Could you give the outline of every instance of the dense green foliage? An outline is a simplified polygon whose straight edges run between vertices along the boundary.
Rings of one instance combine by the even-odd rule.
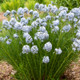
[[[22,0],[9,0],[11,1],[6,1],[3,3],[2,3],[1,7],[2,11],[11,10],[9,11],[13,10],[16,10],[20,7],[24,7],[24,1]]]
[[[59,7],[60,6],[65,6],[69,8],[69,10],[70,10],[75,7],[79,7],[80,5],[80,0],[2,0],[0,2],[2,2],[3,1],[2,6],[1,6],[3,11],[10,10],[16,9],[14,10],[16,10],[20,7],[24,7],[24,5],[29,7],[28,8],[32,9],[31,8],[33,9],[33,7],[35,3],[35,2],[42,3],[48,5],[46,4],[50,4],[51,1],[55,2],[53,3],[55,4]],[[32,6],[31,7],[31,5],[32,5]]]
[[[32,16],[30,13],[30,17],[32,18],[28,18],[28,9],[25,14],[24,11],[24,9],[20,8],[19,7],[17,14],[13,13],[15,17],[16,18],[11,18],[10,13],[8,10],[6,13],[7,15],[5,16],[9,17],[9,20],[3,22],[3,26],[0,39],[0,53],[2,58],[6,60],[11,64],[13,65],[14,69],[18,70],[15,76],[18,80],[51,80],[53,77],[56,80],[62,75],[65,70],[68,65],[69,67],[70,62],[75,60],[78,56],[78,52],[76,49],[75,51],[72,49],[73,39],[76,38],[76,35],[75,30],[77,33],[78,26],[74,27],[75,23],[76,25],[78,21],[76,21],[76,23],[73,22],[74,16],[71,16],[71,13],[69,14],[70,18],[68,17],[69,18],[65,18],[66,15],[63,16],[65,17],[59,17],[59,18],[56,16],[61,15],[59,13],[55,14],[56,13],[48,12],[48,16],[47,14],[47,10],[46,12],[42,11],[36,10],[37,12],[34,11]],[[25,39],[23,36],[26,32],[29,34],[30,35],[29,37],[25,36],[27,40],[28,37],[29,39],[29,42],[31,39],[32,38],[33,39],[32,42],[28,43]],[[24,49],[22,48],[26,45],[29,45],[30,47],[30,52],[28,53],[23,53],[23,49],[25,51],[29,49],[25,49],[26,47]],[[38,49],[38,52],[34,54],[35,49],[32,53],[31,50],[31,49],[33,45],[37,45]],[[46,48],[50,49],[50,51],[46,49],[44,49],[44,47],[47,42],[50,42],[52,45],[52,47],[47,45]],[[42,33],[38,35],[40,37],[39,39],[35,39],[35,35],[37,32],[41,32]],[[30,33],[21,29],[26,26],[26,29],[24,29],[25,30],[31,27]],[[40,27],[44,27],[46,32],[43,32],[44,31],[44,29],[41,31],[39,31]],[[46,60],[48,61],[42,59],[46,56],[50,57]],[[28,19],[29,21],[28,23],[24,24],[25,23],[24,19],[26,20]],[[18,37],[16,37],[12,36],[16,33],[17,33]],[[43,22],[46,22],[47,25],[45,26],[46,27],[42,26],[42,25],[46,24]],[[46,36],[44,35],[41,36],[40,35],[43,33],[47,34]],[[24,18],[20,18],[23,14]],[[56,49],[58,49],[58,52],[56,52]],[[4,30],[5,32],[7,34],[4,34]],[[20,29],[21,25],[23,27],[21,28]],[[48,37],[47,37],[48,34],[50,36]],[[5,36],[7,36],[6,40],[5,37]],[[43,41],[40,40],[40,38],[41,38]],[[42,22],[40,21],[45,20]],[[56,17],[58,18],[56,20]],[[34,17],[37,16],[39,17]],[[12,23],[15,22],[14,24]],[[51,26],[52,23],[52,28]],[[38,22],[38,26],[37,24]],[[34,14],[35,13],[37,14]],[[70,22],[69,20],[70,19]],[[42,23],[39,23],[40,22]]]
[[[56,2],[57,6],[65,6],[69,8],[70,10],[75,7],[80,7],[80,0],[57,0]],[[54,1],[55,0],[53,0],[53,1]]]

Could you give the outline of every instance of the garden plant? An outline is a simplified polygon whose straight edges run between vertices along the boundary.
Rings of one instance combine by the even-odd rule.
[[[51,4],[50,4],[47,6],[43,4],[36,3],[34,7],[36,9],[32,10],[33,9],[29,10],[28,8],[22,8],[20,7],[17,11],[13,10],[11,11],[7,10],[4,14],[5,18],[6,16],[8,20],[3,20],[2,24],[2,28],[0,30],[0,55],[11,64],[12,64],[15,70],[17,71],[15,75],[15,78],[19,80],[56,80],[60,79],[60,78],[69,64],[77,58],[79,54],[80,48],[80,8],[74,8],[71,10],[69,12],[67,7],[60,6],[58,9],[55,5]]]

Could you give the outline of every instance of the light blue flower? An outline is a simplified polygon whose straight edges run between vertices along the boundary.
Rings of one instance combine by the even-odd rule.
[[[4,40],[4,38],[2,37],[0,37],[0,42],[3,42]]]
[[[75,24],[78,20],[77,18],[74,18],[73,22],[74,21]]]
[[[16,33],[14,34],[13,35],[14,38],[18,38],[18,34]]]
[[[38,53],[38,49],[37,45],[35,45],[31,47],[31,51],[33,54]]]
[[[45,27],[48,25],[46,24],[48,23],[44,22],[40,24]]]
[[[55,48],[56,55],[57,54],[61,54],[62,52],[61,48]]]
[[[17,21],[15,18],[11,18],[10,23],[13,27]]]
[[[23,26],[22,29],[22,31],[26,32],[30,32],[32,29],[32,27],[30,26]]]
[[[68,17],[69,21],[73,20],[74,16],[74,13],[70,13],[72,12],[68,13]]]
[[[68,8],[63,6],[60,6],[59,11],[63,11],[64,10],[68,11]]]
[[[43,26],[42,26],[37,30],[41,32],[46,32],[46,28]]]
[[[42,62],[45,63],[49,63],[50,59],[49,60],[49,56],[44,56]]]
[[[49,38],[49,34],[46,32],[37,32],[35,35],[34,39],[37,39],[35,40],[40,39],[41,41],[42,42],[47,39]]]
[[[80,39],[78,39],[76,38],[72,45],[72,48],[74,51],[78,50],[76,51],[80,51]],[[76,49],[77,50],[75,50],[75,49]]]
[[[51,8],[51,12],[55,14],[58,12],[58,8],[56,6],[52,6]]]
[[[31,10],[30,9],[29,14],[33,14],[33,10]]]
[[[20,24],[21,22],[22,25],[26,25],[26,20],[28,24],[28,20],[24,19],[26,18],[21,18]]]
[[[17,12],[14,10],[11,11],[12,14],[16,14]]]
[[[33,27],[31,28],[36,28],[38,26],[38,22],[34,21],[33,21],[31,25]]]
[[[67,11],[66,10],[62,10],[59,14],[60,17],[65,18],[67,14]]]
[[[49,15],[47,15],[46,18],[46,20],[51,20],[51,16]]]
[[[15,26],[14,24],[14,29],[19,30],[23,29],[22,28],[22,24],[20,22],[16,22]]]
[[[49,52],[52,50],[52,46],[51,42],[47,42],[44,46],[43,49]]]
[[[54,21],[53,22],[53,26],[58,26],[59,24],[59,20],[58,19]]]
[[[35,9],[39,9],[39,3],[36,3],[35,5]]]
[[[12,40],[10,39],[9,38],[6,42],[6,44],[9,44],[7,45],[11,44]]]
[[[26,36],[26,43],[31,43],[33,40],[31,36],[27,33]]]
[[[37,11],[33,11],[33,16],[37,18],[39,17],[39,13]]]
[[[62,30],[65,32],[69,32],[70,28],[71,30],[71,25],[69,24],[65,26],[64,26]]]
[[[26,6],[24,9],[24,13],[28,13],[28,8]]]
[[[4,16],[7,17],[9,14],[9,17],[11,13],[8,9],[5,14],[4,12]]]
[[[77,38],[80,38],[80,32],[79,30],[76,34]]]
[[[24,45],[22,49],[22,53],[25,54],[26,53],[27,55],[30,51],[30,49],[29,45]]]
[[[58,26],[54,26],[54,27],[51,32],[55,32],[59,31],[59,27]]]
[[[24,13],[24,9],[20,7],[17,12],[18,15],[23,15]]]

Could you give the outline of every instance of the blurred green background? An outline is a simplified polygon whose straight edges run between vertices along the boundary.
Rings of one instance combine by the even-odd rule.
[[[14,9],[15,10],[16,10],[20,7],[28,7],[30,9],[34,9],[34,6],[36,2],[48,5],[49,3],[50,5],[51,1],[53,1],[57,7],[61,6],[65,6],[69,8],[69,10],[70,10],[75,7],[79,7],[80,5],[80,0],[4,0],[0,0],[0,13],[1,11],[5,12],[6,10],[10,10],[10,11]]]

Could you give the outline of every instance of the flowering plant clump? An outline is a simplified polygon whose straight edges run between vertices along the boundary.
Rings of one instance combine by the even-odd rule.
[[[9,19],[7,20],[3,20],[2,25],[2,29],[0,33],[4,33],[5,31],[5,34],[1,34],[0,37],[0,52],[5,58],[8,61],[12,64],[17,71],[16,75],[15,75],[17,79],[22,80],[50,80],[53,78],[56,80],[61,77],[61,76],[66,68],[67,64],[68,66],[70,62],[76,59],[80,50],[80,12],[80,8],[75,8],[68,12],[68,8],[66,7],[60,6],[62,7],[58,8],[54,5],[50,4],[47,6],[42,4],[36,3],[35,6],[35,10],[28,10],[28,8],[19,8],[18,11],[12,10],[11,13],[8,9],[4,14],[4,16],[5,16]]]

